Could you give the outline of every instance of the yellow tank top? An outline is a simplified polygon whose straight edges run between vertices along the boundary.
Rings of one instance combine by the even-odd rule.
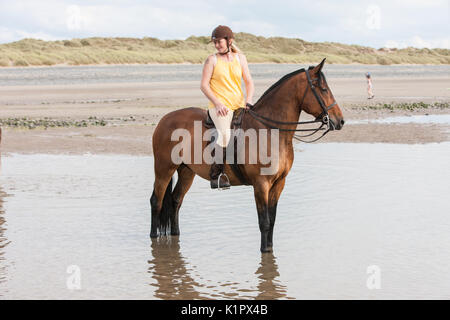
[[[245,103],[241,80],[242,80],[242,70],[237,53],[234,58],[232,61],[226,61],[216,56],[216,62],[210,82],[210,88],[218,99],[228,108],[233,111],[245,107]],[[209,108],[213,108],[214,104],[210,100],[209,104]]]

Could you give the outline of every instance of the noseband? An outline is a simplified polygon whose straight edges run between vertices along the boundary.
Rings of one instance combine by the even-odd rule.
[[[322,113],[314,120],[310,121],[288,122],[274,120],[261,115],[250,109],[249,112],[254,118],[272,129],[277,129],[281,131],[302,132],[313,132],[309,134],[303,135],[294,134],[293,138],[300,141],[308,143],[314,142],[320,139],[331,130],[335,128],[334,123],[330,120],[328,111],[338,104],[335,101],[327,107],[323,100],[317,92],[315,87],[313,81],[318,81],[319,87],[322,78],[326,81],[322,72],[320,72],[318,78],[311,79],[309,72],[313,67],[311,67],[307,70],[304,70],[306,74],[308,84],[299,107],[302,106],[309,88],[310,88],[319,104],[322,109]],[[273,125],[270,123],[282,125],[298,125],[316,123],[321,122],[320,127],[313,129],[290,129],[280,128]],[[321,130],[324,130],[323,134],[314,140],[307,141],[300,139],[302,138],[311,136]],[[326,87],[320,87],[322,91],[326,91]]]

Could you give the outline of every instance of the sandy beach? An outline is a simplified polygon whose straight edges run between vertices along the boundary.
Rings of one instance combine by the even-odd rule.
[[[206,108],[207,101],[201,92],[197,81],[174,81],[170,82],[54,85],[50,86],[5,86],[0,88],[0,119],[4,120],[13,118],[44,119],[51,121],[64,120],[72,123],[95,118],[103,120],[107,124],[103,126],[93,125],[50,128],[38,127],[32,128],[8,126],[3,126],[1,149],[2,153],[49,153],[82,154],[87,153],[148,155],[152,154],[151,139],[154,128],[162,116],[175,109],[192,106]],[[450,137],[450,130],[448,124],[392,123],[371,123],[370,120],[398,116],[450,114],[450,109],[426,108],[411,111],[398,109],[390,110],[385,109],[373,110],[361,107],[384,103],[408,103],[419,102],[430,103],[450,101],[450,82],[448,78],[430,77],[417,79],[379,78],[375,84],[375,99],[367,100],[365,82],[358,79],[344,78],[328,80],[329,85],[342,110],[347,123],[341,131],[329,134],[317,143],[332,142],[405,143],[424,143],[448,141]],[[255,81],[255,101],[277,79]],[[368,120],[366,124],[360,122],[352,124],[352,120]]]

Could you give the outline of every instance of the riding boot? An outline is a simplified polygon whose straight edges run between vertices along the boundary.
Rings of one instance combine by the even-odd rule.
[[[211,165],[210,172],[210,184],[212,189],[228,189],[230,188],[230,184],[229,180],[227,176],[224,172],[224,167],[226,156],[226,149],[224,148],[220,148],[218,149],[222,149],[223,157],[223,162],[221,163],[217,163],[216,161]]]

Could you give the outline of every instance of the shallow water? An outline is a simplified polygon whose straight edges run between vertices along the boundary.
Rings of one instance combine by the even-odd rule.
[[[450,114],[432,114],[428,115],[422,115],[400,116],[389,117],[378,119],[356,120],[351,120],[345,122],[348,124],[365,124],[369,123],[390,124],[398,123],[401,124],[411,123],[422,124],[450,124]]]
[[[201,77],[202,65],[114,65],[110,66],[73,66],[14,68],[0,68],[0,86],[24,85],[56,85],[96,83],[123,83],[174,81],[198,81]],[[438,77],[448,78],[450,73],[450,65],[391,65],[387,66],[377,65],[335,65],[327,64],[323,71],[328,78],[360,78],[365,81],[364,75],[367,71],[371,72],[374,78],[392,77],[399,78],[405,77],[409,78]],[[249,64],[253,79],[278,79],[290,72],[303,68],[308,68],[308,64]]]
[[[274,235],[274,254],[259,253],[259,231],[251,187],[237,187],[221,192],[209,190],[208,182],[197,177],[180,211],[181,237],[166,237],[153,242],[148,238],[150,218],[149,200],[153,179],[153,157],[120,156],[12,155],[2,157],[2,172],[0,176],[0,298],[81,299],[85,298],[150,299],[245,298],[283,299],[294,298],[353,299],[450,298],[450,227],[448,194],[450,143],[412,145],[335,143],[331,144],[299,145],[295,157],[295,162],[280,200]],[[380,289],[367,289],[368,267],[375,265],[380,270]]]

